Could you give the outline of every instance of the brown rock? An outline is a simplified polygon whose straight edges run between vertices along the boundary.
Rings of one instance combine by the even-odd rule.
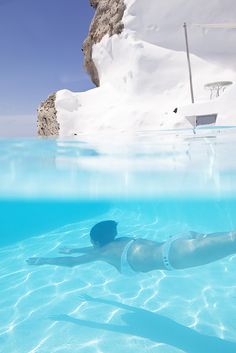
[[[84,58],[84,65],[92,80],[96,86],[100,85],[98,72],[92,58],[92,48],[94,44],[99,43],[106,34],[110,36],[121,33],[124,27],[122,20],[124,14],[125,8],[124,0],[89,0],[91,5],[96,9],[95,15],[93,19],[90,27],[88,36],[84,42],[83,46]],[[56,95],[55,92],[46,99],[40,106],[38,109],[38,136],[59,136],[60,126],[57,120],[57,113],[55,105]]]
[[[51,95],[42,103],[38,109],[38,135],[41,136],[58,136],[60,128],[59,124],[57,120],[57,113],[55,105],[56,95],[55,93]]]
[[[99,43],[106,34],[110,36],[116,34],[120,34],[123,30],[124,26],[122,20],[124,14],[125,8],[124,0],[89,0],[91,5],[96,9],[95,15],[93,19],[90,27],[88,36],[84,42],[83,46],[84,58],[84,63],[86,70],[91,77],[91,79],[97,87],[100,85],[98,72],[92,58],[92,48],[94,44]]]

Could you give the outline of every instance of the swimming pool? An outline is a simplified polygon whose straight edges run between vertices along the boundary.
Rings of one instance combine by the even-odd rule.
[[[25,259],[34,256],[58,257],[58,247],[65,245],[80,247],[89,245],[88,233],[91,227],[100,220],[111,219],[117,220],[119,234],[163,241],[172,235],[192,230],[206,233],[236,230],[236,178],[235,145],[236,129],[232,128],[198,129],[195,135],[192,131],[139,132],[135,135],[112,138],[104,136],[102,143],[86,135],[74,140],[49,139],[0,141],[0,235],[0,353],[14,353],[90,352],[103,353],[134,352],[181,353],[236,353],[235,331],[236,295],[235,269],[236,259],[234,255],[208,265],[179,271],[155,271],[130,278],[123,276],[110,266],[99,262],[72,268],[50,266],[34,267],[26,265]]]

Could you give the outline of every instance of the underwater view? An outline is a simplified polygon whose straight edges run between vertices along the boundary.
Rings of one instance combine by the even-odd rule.
[[[236,177],[235,148],[236,128],[203,128],[205,129],[153,132],[142,132],[113,139],[106,136],[98,142],[93,138],[90,144],[88,136],[79,136],[72,140],[60,139],[0,139],[0,353],[67,353],[71,352],[94,353],[146,352],[151,353],[236,353],[236,283],[235,279],[236,257]]]

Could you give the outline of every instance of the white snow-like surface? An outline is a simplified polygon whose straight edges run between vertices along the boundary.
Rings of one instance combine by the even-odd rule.
[[[70,136],[81,133],[97,133],[98,131],[121,132],[182,127],[190,127],[184,116],[189,115],[218,113],[216,125],[236,125],[236,86],[232,85],[218,98],[209,101],[210,93],[203,88],[206,83],[218,81],[236,81],[235,47],[236,39],[236,29],[205,29],[195,24],[224,23],[236,23],[236,5],[235,0],[197,0],[150,0],[146,2],[142,0],[125,0],[126,8],[123,20],[125,28],[121,35],[116,35],[112,37],[105,36],[102,41],[93,47],[93,58],[99,73],[101,87],[82,93],[73,93],[67,90],[57,92],[56,104],[61,136]],[[189,80],[183,26],[184,21],[188,23],[188,28],[196,105],[190,104]],[[175,107],[179,107],[178,114],[173,113]]]

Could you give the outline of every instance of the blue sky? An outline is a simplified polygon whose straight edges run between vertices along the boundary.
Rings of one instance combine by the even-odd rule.
[[[90,6],[89,0],[0,0],[0,130],[1,128],[1,118],[6,120],[9,116],[31,116],[36,115],[36,109],[41,101],[45,99],[49,94],[60,89],[66,88],[76,91],[82,91],[93,87],[89,77],[83,69],[83,56],[81,50],[82,43],[86,36],[94,11]]]

